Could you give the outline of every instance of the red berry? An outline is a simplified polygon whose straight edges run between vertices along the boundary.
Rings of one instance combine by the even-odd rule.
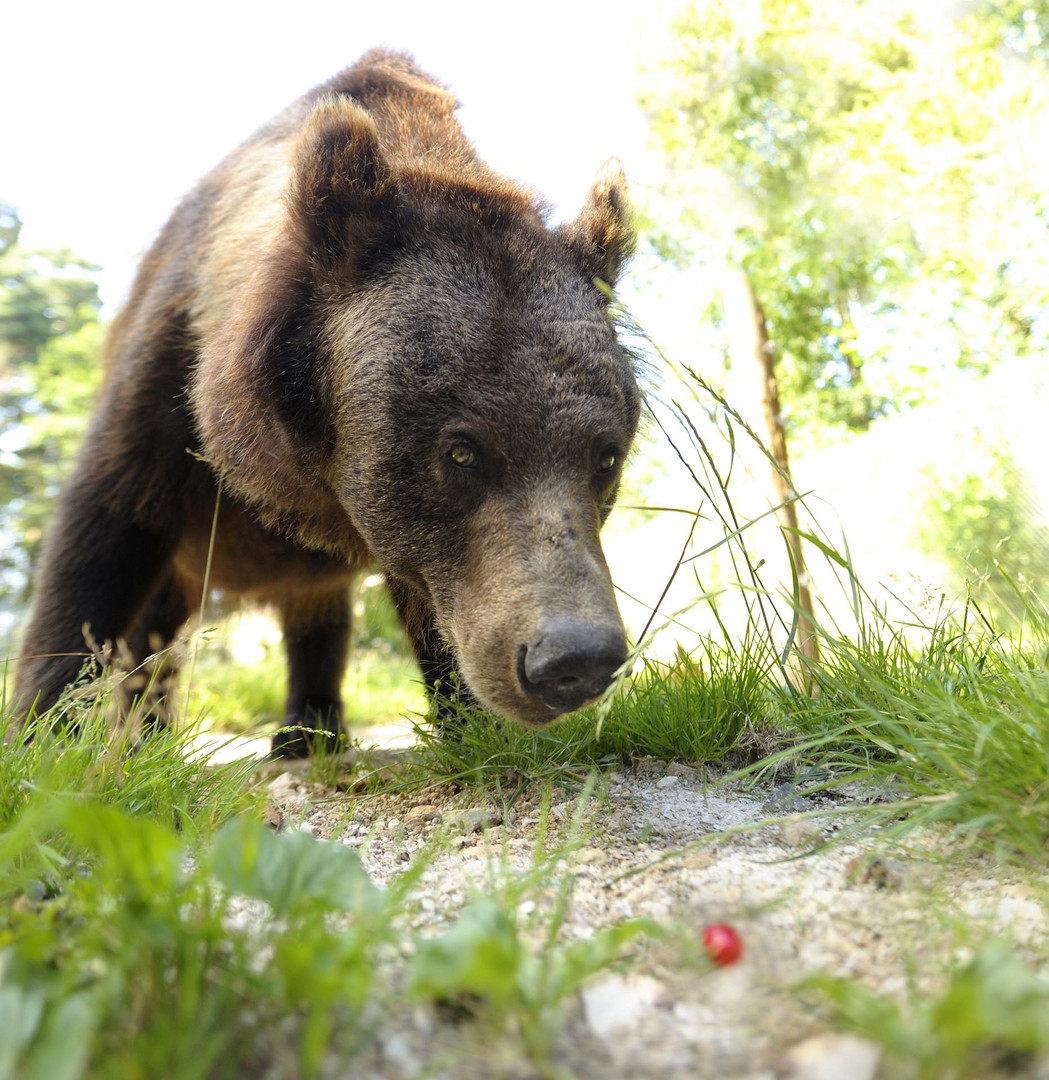
[[[734,964],[740,960],[743,954],[743,943],[735,929],[727,924],[710,924],[704,929],[702,938],[704,946],[710,959],[716,966],[723,967]]]

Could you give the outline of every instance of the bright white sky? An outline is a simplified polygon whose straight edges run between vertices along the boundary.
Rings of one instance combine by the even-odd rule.
[[[56,0],[9,5],[4,15],[0,97],[4,118],[0,150],[0,198],[16,205],[25,224],[23,239],[28,246],[65,246],[107,268],[100,282],[107,305],[120,304],[136,262],[181,196],[230,149],[293,99],[378,44],[410,50],[424,68],[452,87],[463,103],[462,121],[482,154],[494,167],[539,189],[555,204],[557,217],[573,217],[601,163],[612,154],[621,157],[635,185],[648,183],[644,122],[635,104],[638,62],[666,25],[652,0],[535,0],[521,5],[491,0],[296,0],[244,2],[187,0],[177,3]]]

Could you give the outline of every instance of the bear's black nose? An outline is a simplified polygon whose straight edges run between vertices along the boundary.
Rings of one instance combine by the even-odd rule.
[[[627,657],[627,645],[623,627],[617,624],[597,624],[567,617],[539,621],[534,642],[520,649],[518,675],[522,687],[527,694],[552,710],[553,716],[576,709],[604,692]]]

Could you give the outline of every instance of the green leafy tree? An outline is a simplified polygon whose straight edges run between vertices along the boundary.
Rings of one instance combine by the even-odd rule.
[[[85,428],[90,405],[101,381],[99,303],[98,288],[90,273],[96,268],[66,251],[34,251],[20,244],[21,223],[13,208],[0,203],[0,647],[7,652],[9,636],[27,596],[29,576],[53,498]]]
[[[1049,62],[1049,2],[1042,0],[1031,2],[1024,0],[982,0],[976,6],[975,18],[987,33],[992,44],[1004,46],[1023,56]]]
[[[1004,438],[989,442],[971,437],[958,438],[948,465],[923,469],[922,506],[915,518],[918,543],[929,554],[944,560],[948,583],[959,596],[969,592],[989,615],[996,626],[1020,623],[1040,607],[1030,597],[1049,596],[1049,537],[1039,507],[1022,468]]]
[[[737,269],[763,314],[786,424],[795,430],[826,423],[861,430],[892,408],[922,400],[937,382],[936,370],[989,366],[1001,350],[1020,351],[1044,340],[1046,292],[1031,258],[1017,260],[1018,238],[1029,251],[1046,244],[1049,209],[1038,175],[1016,144],[1019,124],[1047,85],[1041,66],[1011,63],[995,46],[1009,22],[982,12],[957,20],[938,6],[896,0],[865,0],[844,6],[828,0],[767,0],[746,4],[697,0],[674,22],[671,54],[650,75],[646,98],[658,144],[668,160],[668,224],[680,247]],[[1012,22],[1032,26],[1022,11]]]
[[[717,273],[710,310],[725,312],[733,305],[747,316],[767,436],[778,517],[802,586],[806,580],[788,452],[788,435],[821,433],[829,427],[859,432],[893,409],[928,400],[961,366],[985,371],[1001,356],[1044,345],[1049,327],[1044,251],[1048,250],[1049,200],[1028,150],[1047,85],[1042,66],[997,47],[1016,24],[979,10],[958,17],[945,7],[908,0],[859,0],[846,6],[831,0],[692,0],[673,23],[669,54],[649,72],[644,100],[667,170],[655,247],[677,259],[704,262]],[[803,587],[798,600],[803,612],[813,612],[811,597]]]

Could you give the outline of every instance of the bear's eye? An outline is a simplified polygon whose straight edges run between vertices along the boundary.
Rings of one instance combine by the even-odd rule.
[[[464,469],[471,469],[476,467],[478,463],[478,455],[474,448],[467,444],[460,443],[453,446],[448,452],[449,459],[458,467]]]
[[[611,473],[616,467],[618,460],[618,454],[616,450],[609,448],[604,451],[598,459],[597,466],[598,472],[604,474]]]

